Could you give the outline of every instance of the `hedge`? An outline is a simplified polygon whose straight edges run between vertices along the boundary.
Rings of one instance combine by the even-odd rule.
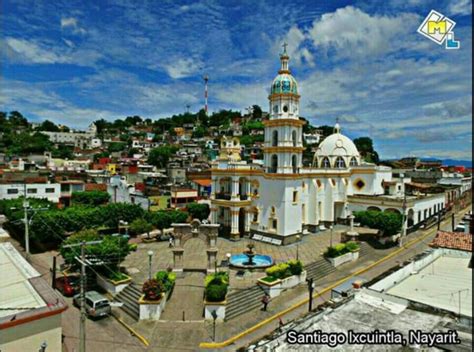
[[[266,274],[269,279],[263,281],[274,281],[278,279],[283,279],[293,275],[300,275],[303,270],[303,265],[301,261],[297,260],[290,260],[287,262],[274,265],[271,267],[266,269]]]
[[[108,203],[110,196],[108,192],[102,191],[85,191],[81,192],[73,192],[71,199],[73,204],[91,205],[96,206]]]
[[[324,254],[326,257],[330,258],[334,258],[359,249],[360,247],[358,243],[351,241],[350,242],[344,243],[340,243],[328,248]]]
[[[176,274],[171,272],[165,271],[160,271],[155,274],[155,279],[163,284],[163,285],[165,292],[170,292],[172,289],[175,283],[176,278]]]
[[[211,302],[220,302],[225,300],[228,288],[228,274],[225,272],[218,272],[214,274],[207,275],[205,279],[205,297],[206,301]]]

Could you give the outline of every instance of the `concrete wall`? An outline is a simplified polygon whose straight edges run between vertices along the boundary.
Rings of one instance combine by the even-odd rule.
[[[2,330],[0,330],[0,350],[3,352],[38,351],[43,342],[47,342],[47,347],[46,351],[61,351],[62,347],[61,334],[62,334],[61,323],[61,313],[53,316],[48,317]]]

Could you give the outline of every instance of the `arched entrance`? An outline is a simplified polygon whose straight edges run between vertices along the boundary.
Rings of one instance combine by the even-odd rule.
[[[246,212],[244,208],[240,208],[239,211],[239,232],[241,237],[245,235],[246,221]]]
[[[213,273],[216,267],[217,254],[218,250],[216,246],[218,231],[220,225],[216,224],[201,224],[199,220],[195,219],[189,224],[172,224],[174,230],[175,246],[173,249],[173,271],[182,271],[185,269],[184,265],[194,262],[191,269],[201,269]],[[194,257],[199,255],[205,258],[203,251],[207,254],[207,260],[201,268],[194,267],[194,265],[201,265],[201,259]],[[193,240],[190,245],[186,246],[188,249],[187,256],[190,255],[190,260],[184,260],[185,252],[185,245],[189,240]],[[195,240],[201,241],[203,245],[198,244]]]
[[[183,269],[191,271],[206,270],[207,266],[207,258],[205,254],[208,247],[207,243],[202,238],[198,237],[193,237],[186,241],[183,245],[183,250],[185,251],[185,255],[183,257]]]
[[[381,209],[380,208],[373,206],[371,206],[366,209],[369,211],[379,211],[380,213]]]

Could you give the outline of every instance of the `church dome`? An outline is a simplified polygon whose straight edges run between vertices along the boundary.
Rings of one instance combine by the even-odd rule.
[[[321,143],[315,153],[314,160],[316,166],[323,167],[343,167],[360,165],[360,154],[352,140],[346,136],[340,133],[340,128],[339,124],[336,124],[335,129],[335,133],[325,138]],[[331,166],[325,166],[325,158],[329,161]]]
[[[298,90],[297,83],[295,79],[291,74],[287,73],[281,73],[277,75],[273,81],[271,88],[271,94],[288,94],[286,93],[298,94]]]

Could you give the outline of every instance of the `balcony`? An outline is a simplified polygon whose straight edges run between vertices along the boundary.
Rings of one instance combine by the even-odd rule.
[[[226,200],[231,200],[231,194],[229,193],[216,193],[215,198],[215,199]]]

